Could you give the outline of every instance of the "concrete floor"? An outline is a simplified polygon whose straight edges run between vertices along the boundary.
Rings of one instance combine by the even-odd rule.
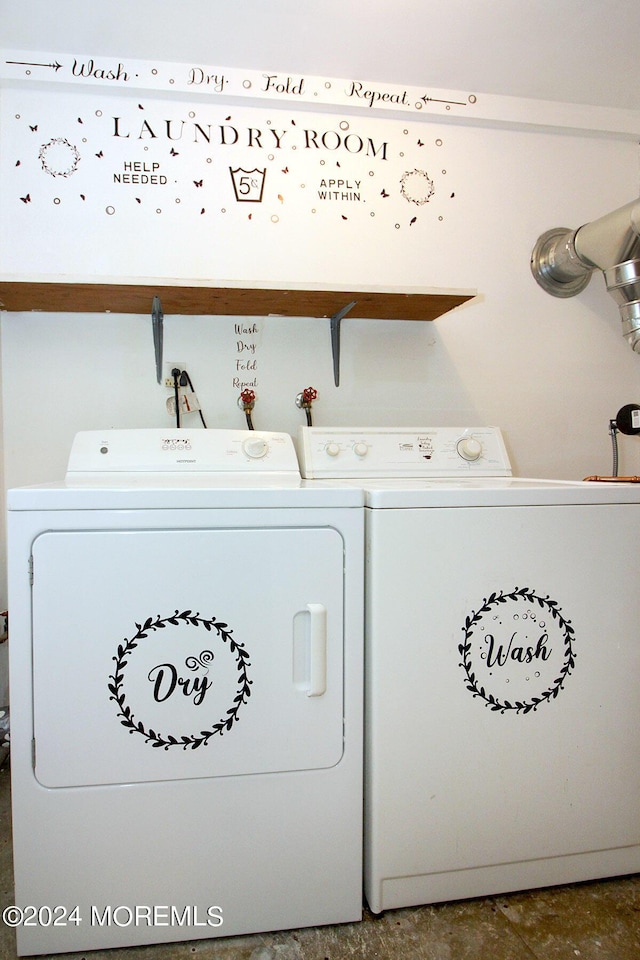
[[[376,918],[366,912],[363,923],[172,944],[46,956],[80,960],[195,960],[400,960],[594,960],[640,960],[640,876],[433,906],[395,910]],[[13,902],[13,889],[10,826],[10,778],[7,764],[0,771],[0,911]],[[0,920],[0,960],[12,960],[16,957],[14,932]]]

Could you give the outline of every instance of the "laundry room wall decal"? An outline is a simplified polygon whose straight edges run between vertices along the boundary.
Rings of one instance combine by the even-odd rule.
[[[426,129],[421,121],[301,112],[270,105],[251,106],[127,97],[96,91],[62,91],[58,87],[45,91],[7,88],[2,91],[2,135],[7,144],[0,163],[6,198],[0,223],[0,271],[8,274],[45,273],[53,275],[118,276],[247,279],[248,268],[272,279],[280,271],[288,279],[309,279],[309,273],[353,261],[354,247],[370,247],[362,253],[363,267],[379,269],[380,253],[389,243],[430,256],[423,244],[441,245],[450,226],[462,216],[460,170],[467,162],[458,150],[453,155],[450,131]]]
[[[109,676],[108,692],[118,706],[117,717],[130,734],[138,733],[153,747],[192,749],[208,745],[212,737],[230,731],[237,720],[239,711],[251,694],[251,681],[248,676],[249,656],[243,644],[235,640],[227,624],[214,618],[204,618],[190,610],[176,611],[168,617],[149,617],[142,623],[135,623],[138,632],[118,645],[114,673]],[[202,627],[209,632],[211,645],[217,640],[216,651],[207,649],[194,653],[193,627]],[[203,705],[208,717],[216,717],[214,722],[202,720]],[[161,733],[169,727],[172,733]]]
[[[503,713],[508,710],[524,714],[535,711],[540,704],[556,698],[575,665],[574,632],[571,622],[564,617],[557,602],[547,597],[541,597],[527,586],[508,593],[492,593],[479,609],[467,616],[463,630],[464,639],[457,649],[462,657],[460,665],[464,671],[467,689],[493,710]]]

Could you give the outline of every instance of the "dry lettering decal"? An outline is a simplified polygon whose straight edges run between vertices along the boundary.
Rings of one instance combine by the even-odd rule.
[[[250,665],[249,656],[243,644],[235,640],[227,624],[214,618],[206,619],[188,609],[173,615],[150,617],[142,623],[135,623],[138,632],[118,645],[114,673],[108,677],[109,698],[117,704],[120,723],[132,734],[139,734],[152,747],[192,749],[208,745],[211,738],[231,730],[251,692],[247,669]]]
[[[464,640],[459,646],[467,689],[493,710],[503,713],[508,710],[525,714],[556,698],[575,665],[574,632],[571,622],[564,617],[557,602],[547,597],[541,597],[526,586],[509,593],[492,593],[477,612],[473,612],[465,619]]]

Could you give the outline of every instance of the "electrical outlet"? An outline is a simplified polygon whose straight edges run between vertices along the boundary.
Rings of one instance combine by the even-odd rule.
[[[184,415],[196,412],[201,409],[197,396],[193,391],[188,390],[179,394],[179,407],[181,415]],[[166,408],[168,413],[174,418],[176,410],[175,396],[169,395],[166,400]]]
[[[173,368],[177,368],[181,371],[185,370],[186,366],[185,362],[165,362],[163,363],[164,381],[164,386],[170,389],[174,389],[174,379],[172,373]]]

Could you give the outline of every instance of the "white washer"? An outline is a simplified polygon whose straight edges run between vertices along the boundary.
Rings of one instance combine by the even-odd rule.
[[[16,903],[25,913],[17,932],[19,954],[50,953],[229,935],[361,919],[362,894],[362,649],[363,509],[359,490],[304,488],[290,436],[209,430],[113,431],[77,435],[65,482],[8,492],[13,808]]]
[[[640,694],[640,590],[640,487],[635,485],[514,479],[498,429],[303,430],[300,449],[305,477],[348,476],[365,489],[366,541],[365,685],[365,893],[372,911],[640,871]]]

